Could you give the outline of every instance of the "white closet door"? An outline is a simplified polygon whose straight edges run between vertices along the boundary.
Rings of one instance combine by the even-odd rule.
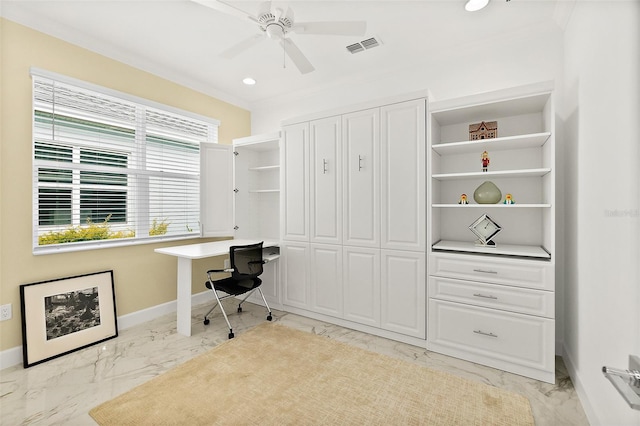
[[[342,260],[342,246],[337,245],[319,244],[310,244],[311,294],[311,307],[313,311],[332,316],[341,318],[343,309]]]
[[[381,107],[381,248],[418,251],[425,251],[426,229],[425,202],[425,124],[426,100],[421,99]]]
[[[206,237],[234,236],[234,213],[233,208],[234,204],[232,187],[233,183],[233,172],[232,145],[204,143],[201,146],[201,210],[200,214],[201,230],[201,236]]]
[[[281,193],[282,191],[281,226],[282,238],[286,240],[299,241],[309,241],[309,220],[308,216],[309,206],[309,130],[308,123],[301,123],[284,127],[282,133],[281,159],[282,177]]]
[[[403,251],[381,250],[381,278],[382,328],[403,334],[424,339],[426,336],[425,332],[426,318],[425,314],[426,296],[425,253]]]
[[[380,327],[380,254],[380,249],[344,246],[343,253],[344,319],[371,326]]]
[[[343,243],[347,245],[370,247],[380,247],[380,195],[379,158],[380,146],[379,109],[375,108],[344,115],[342,119],[343,135],[343,161],[344,165],[343,186],[344,190]]]
[[[311,189],[310,208],[310,242],[340,244],[342,239],[342,170],[341,121],[340,116],[336,116],[309,122],[310,140],[310,185]]]

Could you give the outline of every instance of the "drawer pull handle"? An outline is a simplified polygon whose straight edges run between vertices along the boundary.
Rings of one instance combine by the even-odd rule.
[[[472,270],[475,272],[491,274],[498,274],[498,272],[497,271],[487,270],[477,269]]]
[[[483,335],[485,336],[497,338],[498,336],[490,332],[489,333],[481,331],[482,330],[474,330],[473,332],[477,334]]]
[[[496,300],[498,299],[498,297],[491,295],[485,295],[478,293],[472,295],[476,297],[491,299]]]

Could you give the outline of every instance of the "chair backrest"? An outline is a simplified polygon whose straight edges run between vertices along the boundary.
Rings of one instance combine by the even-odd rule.
[[[234,271],[232,274],[233,279],[239,280],[255,278],[262,274],[264,261],[262,257],[263,253],[263,241],[257,244],[240,246],[230,246],[230,264]]]

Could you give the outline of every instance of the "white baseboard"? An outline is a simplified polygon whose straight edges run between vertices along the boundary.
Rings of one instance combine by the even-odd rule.
[[[573,384],[581,404],[589,423],[593,425],[603,424],[605,423],[600,422],[585,391],[585,389],[577,373],[573,359],[573,358],[565,346],[563,346],[563,355],[562,353],[563,360]]]
[[[18,346],[13,348],[0,352],[0,370],[17,365],[23,363],[23,353],[22,346]]]
[[[128,314],[117,317],[118,330],[121,331],[171,313],[176,312],[177,308],[177,300],[158,305]],[[0,370],[23,363],[23,350],[21,345],[4,351],[0,352]],[[205,291],[192,295],[192,306],[212,301],[213,296],[210,290]]]

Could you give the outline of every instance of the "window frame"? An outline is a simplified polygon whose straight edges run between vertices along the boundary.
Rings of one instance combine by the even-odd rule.
[[[130,238],[96,240],[46,245],[39,245],[38,237],[43,229],[52,228],[60,229],[61,225],[40,225],[39,193],[41,188],[54,188],[73,187],[79,197],[82,190],[97,188],[126,191],[126,214],[130,214],[130,194],[138,189],[134,186],[106,185],[67,184],[40,182],[36,156],[36,130],[35,79],[45,79],[73,86],[81,90],[90,91],[136,105],[137,115],[155,114],[153,110],[187,119],[201,122],[207,129],[206,139],[198,142],[200,152],[204,144],[217,144],[220,121],[212,118],[97,85],[48,71],[32,67],[30,73],[32,80],[32,136],[31,141],[32,153],[32,219],[33,223],[32,240],[32,251],[34,255],[68,252],[135,245],[198,238],[204,233],[201,225],[198,233],[160,236],[138,236]],[[139,138],[153,137],[153,132],[147,135],[146,128],[139,123],[143,120],[136,119],[135,132],[140,134],[134,137]],[[200,157],[194,186],[200,191],[203,177]],[[81,161],[73,160],[72,176],[79,179],[82,170]],[[93,148],[71,146],[74,158],[82,149],[89,150]],[[81,210],[81,205],[71,208],[71,224],[65,226],[77,226],[73,219],[74,209]],[[203,216],[201,200],[197,205],[200,222]],[[128,225],[126,220],[125,223],[113,223],[115,230],[120,230],[120,225]],[[136,201],[146,204],[145,209],[149,209],[150,200]],[[123,169],[123,174],[129,176],[128,166]],[[152,219],[150,215],[146,220],[151,227]],[[132,215],[139,215],[135,211],[138,207],[134,206]],[[66,142],[60,141],[59,145],[70,146]],[[106,148],[94,148],[103,152]],[[118,154],[118,149],[114,148],[113,153]],[[74,199],[72,194],[71,201],[72,205]]]

